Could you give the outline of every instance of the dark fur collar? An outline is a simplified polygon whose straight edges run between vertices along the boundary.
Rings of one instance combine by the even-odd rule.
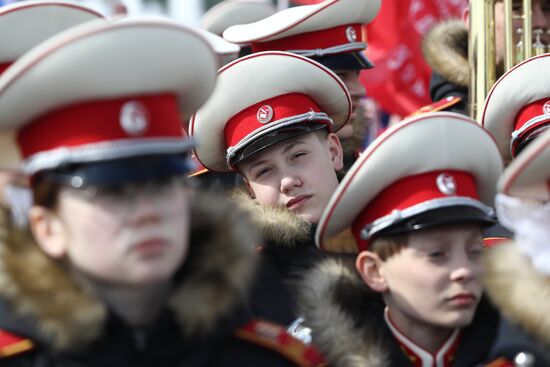
[[[385,305],[381,296],[369,288],[360,277],[354,266],[356,255],[346,255],[338,259],[326,260],[306,275],[300,287],[299,304],[301,313],[305,319],[305,324],[312,329],[313,342],[325,356],[332,367],[378,367],[411,365],[390,332],[383,318]],[[498,315],[484,297],[480,303],[472,324],[463,330],[463,336],[454,362],[456,366],[474,366],[485,360],[495,337]]]
[[[365,315],[382,315],[384,307],[383,301],[379,295],[368,288],[360,278],[354,267],[354,256],[348,258],[332,259],[323,262],[312,271],[308,273],[301,284],[299,302],[301,314],[304,315],[306,325],[312,328],[313,342],[325,356],[331,366],[340,367],[380,367],[391,366],[384,336],[388,333],[383,331],[386,327],[382,317],[365,317]]]
[[[545,276],[534,269],[530,262],[517,248],[514,243],[510,242],[490,249],[487,254],[486,261],[486,273],[485,281],[488,293],[495,304],[508,319],[517,324],[526,332],[550,349],[550,318],[547,313],[550,308],[550,276]]]
[[[169,306],[173,311],[184,335],[203,335],[213,331],[220,319],[246,295],[256,262],[254,247],[259,241],[245,219],[246,215],[238,210],[221,198],[195,194],[192,207],[192,217],[191,247],[183,268],[181,282],[169,297]],[[22,319],[31,318],[36,324],[40,338],[49,341],[56,350],[68,350],[87,345],[98,338],[106,322],[107,312],[105,305],[93,296],[84,292],[61,266],[44,255],[34,243],[29,234],[10,225],[8,216],[4,212],[0,219],[0,295]]]
[[[445,79],[457,85],[467,87],[470,82],[470,76],[468,58],[468,33],[467,29],[461,20],[452,20],[437,25],[426,34],[422,42],[422,48],[424,56],[433,71],[440,75]]]
[[[263,237],[264,241],[275,244],[286,246],[293,246],[299,243],[305,243],[310,239],[310,235],[312,224],[302,219],[297,215],[283,206],[267,206],[258,204],[248,193],[241,189],[235,189],[230,195],[240,208],[250,213],[253,223],[259,230]]]

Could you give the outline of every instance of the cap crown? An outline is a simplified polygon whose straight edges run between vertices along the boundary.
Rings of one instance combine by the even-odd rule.
[[[332,197],[321,219],[316,234],[317,245],[328,251],[340,251],[339,244],[328,240],[344,231],[354,227],[356,242],[353,252],[368,247],[368,238],[362,238],[362,229],[369,229],[369,236],[402,220],[428,210],[456,205],[463,205],[481,209],[493,205],[496,183],[502,169],[502,162],[492,137],[473,120],[454,113],[437,112],[408,119],[389,129],[372,143],[352,166]]]
[[[26,54],[10,67],[0,79],[0,128],[6,131],[18,131],[18,138],[26,163],[26,169],[29,174],[71,163],[121,158],[137,155],[174,152],[189,149],[189,142],[182,138],[182,118],[190,115],[206,100],[214,86],[217,66],[216,56],[206,40],[192,29],[167,20],[135,20],[117,23],[93,22],[72,28],[44,42]]]

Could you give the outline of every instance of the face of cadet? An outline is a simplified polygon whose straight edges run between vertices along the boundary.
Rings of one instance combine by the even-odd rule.
[[[275,145],[258,154],[239,165],[239,169],[247,181],[251,190],[259,203],[270,206],[281,205],[285,206],[308,222],[317,223],[320,219],[323,212],[338,184],[336,172],[343,168],[342,151],[339,140],[335,134],[330,134],[326,137],[324,132],[315,132],[298,136]]]
[[[444,226],[411,232],[408,237],[408,243],[401,251],[378,263],[375,269],[365,266],[370,262],[365,257],[367,252],[362,252],[357,259],[357,267],[364,280],[376,291],[382,292],[392,319],[403,332],[420,325],[430,325],[437,328],[454,328],[467,326],[472,320],[482,293],[481,277],[482,273],[481,259],[483,251],[483,245],[480,228],[476,225],[457,225],[453,226]]]
[[[541,41],[544,45],[548,45],[550,41],[550,36],[547,32],[550,28],[550,0],[532,0],[532,30],[534,31],[539,29],[543,31],[541,37]],[[505,32],[504,9],[503,1],[497,1],[495,4],[495,34],[497,63],[502,64],[504,59],[504,36]],[[520,40],[517,29],[522,28],[522,20],[513,20],[514,48]],[[514,0],[512,5],[514,14],[520,14],[522,9],[522,0]],[[533,32],[533,43],[535,42],[536,38]]]
[[[68,259],[69,263],[78,270],[104,281],[128,285],[145,285],[164,281],[170,278],[180,266],[188,251],[189,219],[189,192],[182,185],[179,179],[172,178],[160,183],[128,184],[112,188],[61,189],[57,209],[53,212],[41,207],[33,207],[30,218],[34,235],[41,248],[51,257],[61,259]]]
[[[338,138],[345,139],[353,137],[353,130],[352,121],[356,118],[357,114],[357,108],[360,104],[361,99],[366,96],[366,90],[360,80],[360,70],[348,70],[346,71],[335,71],[335,72],[345,84],[350,94],[352,101],[352,113],[350,117],[350,121],[343,127],[337,132]]]

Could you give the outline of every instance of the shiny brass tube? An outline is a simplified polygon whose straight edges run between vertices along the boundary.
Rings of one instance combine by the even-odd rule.
[[[471,76],[470,81],[470,116],[480,122],[484,103],[490,89],[497,80],[497,65],[495,25],[495,3],[499,0],[469,0],[470,13],[469,34],[469,60]],[[522,11],[515,16],[513,6],[513,0],[502,0],[504,11],[504,46],[503,55],[504,71],[508,70],[518,63],[528,58],[545,52],[546,46],[539,42],[533,46],[532,13],[532,0],[522,0]],[[520,20],[522,30],[519,44],[514,44],[514,20]]]
[[[523,10],[522,14],[523,28],[524,32],[523,33],[524,57],[522,61],[528,58],[532,57],[532,9],[531,4],[532,6],[531,0],[523,0]]]
[[[513,26],[513,22],[508,20],[505,24],[505,60],[505,70],[509,70],[515,63],[516,55],[517,51],[514,43]],[[504,0],[504,19],[512,19],[513,15],[512,10],[512,0]]]
[[[479,113],[490,88],[495,81],[496,75],[496,70],[494,66],[496,62],[495,43],[494,5],[496,0],[470,0],[469,47],[470,83],[470,116],[480,121]]]

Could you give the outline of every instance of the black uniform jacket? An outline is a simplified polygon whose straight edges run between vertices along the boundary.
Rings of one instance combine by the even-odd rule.
[[[523,353],[529,354],[532,361],[531,367],[546,367],[550,365],[550,276],[540,273],[532,266],[530,262],[519,250],[514,242],[508,242],[491,248],[486,254],[486,264],[485,283],[487,291],[496,307],[498,307],[505,318],[500,324],[498,336],[494,344],[491,354],[492,360],[502,357],[513,361],[518,354]]]
[[[255,316],[274,321],[283,325],[289,325],[300,316],[296,307],[297,284],[304,274],[327,256],[315,246],[314,238],[315,226],[308,223],[284,207],[268,207],[260,205],[250,198],[248,194],[242,191],[236,191],[231,194],[240,207],[251,213],[254,222],[264,237],[258,248],[260,255],[260,267],[257,278],[253,285],[250,297],[250,305]]]
[[[243,215],[233,207],[219,198],[201,196],[197,194],[194,199],[192,211],[192,228],[189,252],[181,268],[174,278],[174,287],[158,319],[148,328],[134,329],[114,315],[102,301],[92,293],[84,291],[69,273],[58,263],[45,256],[33,242],[26,231],[20,231],[11,226],[5,215],[0,229],[0,366],[43,367],[191,366],[276,366],[315,365],[308,348],[287,336],[281,326],[253,320],[248,307],[242,304],[254,274],[257,255],[254,246],[258,241]]]
[[[360,277],[354,266],[355,255],[342,255],[341,259],[329,259],[308,273],[301,288],[299,303],[305,318],[305,324],[312,329],[313,343],[325,357],[329,365],[333,367],[347,366],[362,367],[380,367],[384,366],[413,367],[413,364],[405,354],[384,320],[385,305],[381,296],[369,288]],[[464,329],[454,359],[452,366],[473,367],[485,361],[494,338],[499,317],[495,310],[485,298],[481,300],[471,325]]]

